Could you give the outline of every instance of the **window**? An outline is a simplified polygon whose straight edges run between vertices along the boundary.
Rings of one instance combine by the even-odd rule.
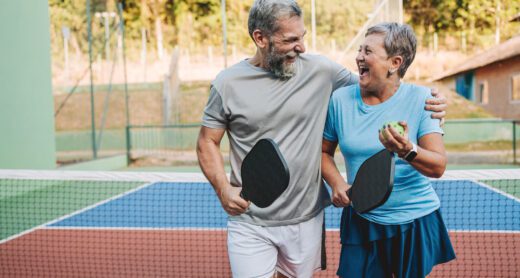
[[[488,95],[489,97],[488,90],[488,84],[487,80],[485,80],[479,83],[478,91],[477,102],[481,104],[487,104],[488,102]]]
[[[512,87],[511,95],[511,99],[514,101],[520,101],[520,74],[516,74],[512,76],[512,84],[511,89]]]

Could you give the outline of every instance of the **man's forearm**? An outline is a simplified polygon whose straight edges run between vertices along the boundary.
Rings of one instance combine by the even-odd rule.
[[[223,157],[220,151],[220,147],[213,142],[204,140],[205,139],[199,139],[197,146],[197,153],[199,164],[204,174],[214,188],[216,192],[220,195],[223,189],[225,189],[229,184],[229,182],[224,168],[224,164]]]

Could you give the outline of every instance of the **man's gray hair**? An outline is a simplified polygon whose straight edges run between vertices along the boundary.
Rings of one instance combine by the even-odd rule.
[[[417,40],[413,30],[408,24],[388,23],[381,23],[369,28],[366,33],[365,37],[372,34],[381,34],[385,36],[384,41],[384,47],[389,57],[398,55],[403,57],[403,62],[398,70],[398,75],[402,78],[413,61],[415,57],[417,45]]]
[[[248,20],[248,30],[252,39],[253,37],[253,33],[257,28],[268,36],[270,36],[276,32],[279,27],[277,23],[278,20],[288,18],[295,16],[301,17],[302,13],[301,9],[295,0],[256,0],[251,7]]]

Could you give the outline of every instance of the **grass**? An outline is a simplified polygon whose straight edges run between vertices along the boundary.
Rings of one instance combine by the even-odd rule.
[[[129,110],[130,123],[134,125],[159,125],[163,123],[163,119],[164,111],[162,86],[137,86],[129,92]],[[98,129],[102,126],[104,117],[106,117],[104,128],[109,129],[120,129],[126,127],[126,115],[125,92],[120,88],[116,88],[109,95],[107,90],[102,86],[98,86],[95,95],[95,109],[96,126]],[[172,105],[172,114],[178,114],[180,123],[191,123],[200,122],[202,117],[202,112],[207,102],[210,84],[208,80],[207,82],[191,82],[181,84],[178,103]],[[67,101],[60,113],[55,117],[56,127],[56,131],[83,130],[89,130],[91,127],[91,118],[90,95],[88,92],[79,92],[73,94]],[[66,94],[54,95],[55,110],[57,109],[67,96]],[[105,116],[103,111],[107,111]]]
[[[467,152],[474,151],[491,151],[489,150],[498,151],[512,151],[512,141],[504,140],[500,140],[496,141],[478,142],[460,143],[456,143],[444,144],[447,151]],[[517,143],[517,147],[520,147]]]
[[[130,123],[134,125],[162,124],[164,111],[162,85],[155,83],[133,85],[129,93]],[[197,81],[181,83],[179,97],[177,103],[172,105],[173,113],[177,115],[179,123],[197,123],[201,121],[202,112],[208,100],[210,81]],[[95,104],[96,126],[101,126],[107,98],[108,105],[105,128],[123,128],[126,124],[125,101],[124,92],[120,86],[115,86],[113,92],[107,96],[106,86],[100,85],[96,87]],[[91,115],[90,94],[84,90],[72,95],[63,109],[56,118],[56,130],[90,130]],[[447,119],[480,118],[491,118],[494,116],[470,101],[466,100],[447,88],[436,84],[426,83],[421,83],[421,85],[432,87],[436,86],[447,96],[448,102]],[[54,96],[56,109],[62,103],[67,96],[63,94]]]

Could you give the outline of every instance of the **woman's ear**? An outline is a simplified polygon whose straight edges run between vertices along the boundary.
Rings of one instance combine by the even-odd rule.
[[[403,64],[404,60],[402,56],[398,55],[395,56],[391,57],[391,65],[392,65],[390,70],[388,71],[392,73],[392,74],[398,71],[401,65]]]

